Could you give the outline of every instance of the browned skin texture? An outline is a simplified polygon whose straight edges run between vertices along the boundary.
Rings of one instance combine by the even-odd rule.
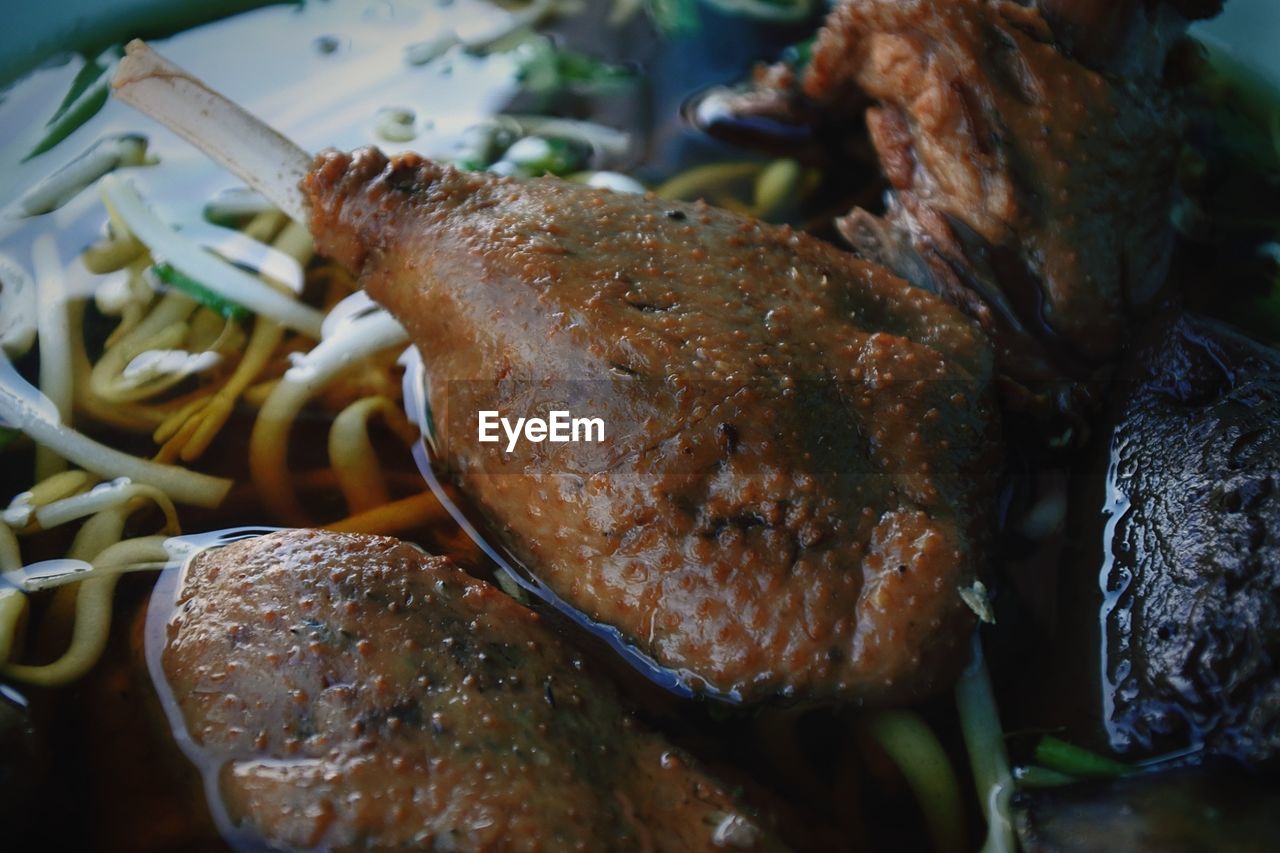
[[[613,193],[547,178],[523,183],[368,150],[321,155],[306,183],[318,248],[358,272],[367,291],[405,324],[427,363],[442,455],[462,489],[490,518],[495,535],[571,606],[617,629],[644,653],[706,685],[749,701],[777,694],[858,700],[905,700],[949,684],[971,620],[957,590],[972,582],[983,555],[995,469],[989,350],[979,330],[943,300],[815,239],[707,207]],[[574,416],[601,416],[608,425],[604,444],[522,444],[513,452],[475,441],[478,408],[528,416],[577,393]]]
[[[802,88],[811,100],[830,109],[859,109],[870,100],[865,122],[893,192],[884,220],[859,209],[842,221],[842,231],[863,254],[883,261],[920,284],[944,293],[979,319],[997,343],[1002,371],[1023,387],[1014,402],[1072,410],[1082,389],[1054,379],[1081,380],[1114,357],[1125,340],[1130,314],[1148,304],[1164,283],[1172,241],[1170,215],[1180,122],[1173,99],[1157,79],[1167,43],[1161,39],[1124,79],[1095,70],[1064,51],[1038,9],[1003,0],[848,0],[833,11],[817,41]],[[1076,41],[1099,48],[1098,63],[1114,58],[1109,42],[1153,37],[1148,29],[1136,33],[1140,3],[1101,3],[1049,4],[1061,29]]]
[[[451,564],[394,539],[299,530],[244,541],[198,556],[185,572],[161,659],[187,733],[216,768],[228,817],[253,840],[287,848],[364,849],[695,850],[731,847],[778,850],[779,842],[716,783],[662,737],[642,730],[624,711],[610,685],[592,675],[533,612]]]

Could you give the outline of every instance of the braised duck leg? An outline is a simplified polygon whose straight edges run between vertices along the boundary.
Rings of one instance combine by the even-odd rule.
[[[364,287],[406,326],[427,364],[440,455],[465,493],[488,517],[496,537],[559,596],[695,686],[747,701],[776,695],[900,702],[946,686],[964,654],[972,614],[961,598],[985,558],[997,463],[989,348],[980,330],[944,300],[817,240],[702,205],[671,203],[548,179],[523,182],[456,170],[410,155],[390,159],[370,149],[320,155],[302,184],[317,248],[357,272]],[[603,420],[606,439],[597,443],[478,442],[478,414],[542,415],[568,400],[574,414]],[[116,82],[120,90],[174,80],[172,69],[157,78],[127,59]]]
[[[778,849],[782,846],[765,823],[663,737],[645,730],[625,712],[611,685],[592,674],[532,612],[448,562],[394,539],[296,530],[247,540],[197,555],[185,570],[157,652],[170,695],[168,711],[206,777],[214,813],[225,816],[227,836],[247,849],[626,849],[649,850]]]

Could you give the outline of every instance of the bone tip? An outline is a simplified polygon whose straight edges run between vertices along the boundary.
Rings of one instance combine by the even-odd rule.
[[[118,91],[127,85],[150,75],[168,63],[143,40],[136,38],[125,45],[125,55],[119,63],[111,81],[112,89]]]

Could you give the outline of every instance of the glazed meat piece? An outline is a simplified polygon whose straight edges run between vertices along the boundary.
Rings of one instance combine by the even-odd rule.
[[[322,154],[305,183],[318,248],[358,271],[366,291],[404,322],[427,364],[438,449],[465,493],[489,518],[500,541],[563,599],[694,684],[749,701],[775,694],[900,702],[949,684],[972,619],[959,595],[981,564],[996,471],[988,348],[980,332],[947,303],[824,243],[713,208],[598,190],[549,178],[525,183],[459,171],[411,156],[393,159],[367,151]],[[477,411],[524,417],[566,405],[574,416],[601,417],[606,427],[603,443],[480,443]]]
[[[230,838],[248,846],[338,849],[623,849],[690,850],[721,848],[778,849],[778,842],[752,815],[665,739],[643,730],[627,715],[610,686],[592,675],[533,612],[442,559],[392,539],[300,530],[246,540],[198,555],[184,571],[160,660],[173,699],[174,729],[188,733],[195,758],[218,789],[210,794],[216,812],[225,809]]]
[[[980,319],[998,345],[1002,368],[1034,396],[1023,403],[1048,402],[1070,410],[1070,387],[1054,384],[1054,376],[1083,379],[1118,353],[1132,312],[1148,303],[1164,283],[1172,240],[1170,213],[1180,125],[1171,95],[1154,79],[1115,80],[1076,61],[1059,47],[1047,22],[1036,9],[1001,0],[956,0],[904,3],[893,0],[847,0],[832,13],[819,37],[803,83],[804,94],[819,104],[854,105],[872,100],[865,122],[892,191],[884,220],[858,209],[840,223],[841,231],[862,254],[882,260],[917,283],[943,293]]]
[[[1216,851],[1220,853],[1265,853],[1274,849],[1280,834],[1280,791],[1269,781],[1227,766],[1167,771],[1114,780],[1026,790],[1015,799],[1014,808],[1019,839],[1027,853],[1081,853],[1123,850],[1132,853],[1171,853],[1175,851]]]
[[[1280,501],[1280,355],[1214,321],[1186,315],[1162,327],[1127,366],[1113,435],[1108,489],[1115,510],[1106,529],[1103,676],[1108,729],[1114,748],[1144,752],[1198,749],[1255,762],[1273,762],[1280,752]]]
[[[1118,354],[1132,317],[1152,305],[1166,278],[1173,237],[1170,216],[1182,118],[1163,78],[1168,56],[1190,18],[1215,14],[1218,0],[1042,0],[1038,4],[995,0],[845,0],[830,14],[805,67],[778,65],[757,69],[751,89],[711,92],[693,110],[694,120],[715,135],[767,145],[793,138],[836,139],[835,167],[860,160],[867,134],[890,187],[883,217],[858,207],[836,224],[860,255],[879,261],[922,287],[940,292],[978,319],[996,344],[1007,404],[1041,415],[1063,412],[1078,422],[1095,406],[1089,379]]]

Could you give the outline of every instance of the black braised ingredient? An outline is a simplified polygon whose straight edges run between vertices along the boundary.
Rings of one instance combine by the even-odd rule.
[[[1114,510],[1105,540],[1104,685],[1111,711],[1107,722],[1113,746],[1120,750],[1163,751],[1198,748],[1255,762],[1274,761],[1280,746],[1280,353],[1213,321],[1186,314],[1160,326],[1124,369],[1111,444],[1110,497]]]
[[[1027,853],[1082,853],[1124,850],[1130,853],[1188,853],[1211,850],[1220,853],[1270,853],[1280,842],[1280,791],[1273,782],[1247,774],[1237,768],[1215,767],[1160,772],[1104,782],[1079,783],[1067,786],[1025,790],[1015,799],[1014,807],[1018,837]]]

